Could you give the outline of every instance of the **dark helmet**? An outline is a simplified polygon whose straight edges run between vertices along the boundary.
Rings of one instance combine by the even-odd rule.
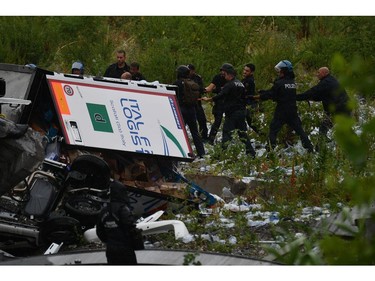
[[[287,70],[285,71],[289,72],[293,71],[293,66],[291,62],[287,60],[284,60],[280,61],[276,66],[275,64],[275,69],[278,73],[279,72],[282,70]]]
[[[177,78],[188,78],[188,77],[190,73],[190,71],[188,67],[184,65],[180,65],[176,70],[177,74]]]
[[[79,62],[81,61],[77,61],[73,63],[72,66],[72,72],[73,74],[73,70],[77,69],[78,71],[79,69],[80,74],[84,74],[84,67],[83,63]]]
[[[220,71],[224,71],[229,74],[236,75],[236,72],[232,64],[226,63],[225,63],[221,66]]]

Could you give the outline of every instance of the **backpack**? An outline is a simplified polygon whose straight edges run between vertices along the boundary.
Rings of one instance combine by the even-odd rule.
[[[200,89],[199,85],[192,80],[190,79],[183,79],[184,90],[184,94],[182,98],[183,105],[190,106],[196,105],[199,97],[200,97]]]

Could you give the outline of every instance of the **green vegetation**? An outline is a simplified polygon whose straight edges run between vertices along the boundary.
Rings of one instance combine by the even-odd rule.
[[[109,64],[114,62],[116,49],[126,49],[128,62],[137,61],[141,64],[141,72],[151,81],[157,80],[163,83],[172,83],[175,79],[175,68],[181,64],[193,63],[207,86],[223,62],[232,63],[240,74],[245,63],[252,62],[257,66],[255,74],[257,90],[268,88],[275,77],[274,64],[283,59],[292,60],[300,93],[316,83],[315,72],[318,67],[327,65],[348,91],[352,99],[354,118],[337,118],[332,143],[322,144],[316,134],[310,134],[312,142],[320,145],[319,153],[309,155],[293,151],[291,158],[284,153],[281,146],[273,152],[251,159],[243,153],[243,144],[238,140],[224,152],[219,145],[211,147],[206,164],[214,167],[209,173],[230,175],[239,178],[251,175],[260,180],[260,184],[244,196],[251,202],[261,202],[267,209],[271,208],[279,213],[281,217],[289,217],[299,211],[300,206],[321,206],[328,203],[333,209],[338,204],[367,206],[375,201],[374,152],[375,135],[374,100],[375,79],[373,68],[375,64],[375,39],[374,17],[184,17],[0,17],[0,62],[19,64],[35,63],[40,67],[59,72],[70,72],[71,63],[78,59],[84,62],[86,74],[101,75]],[[277,250],[268,250],[279,256],[281,262],[289,264],[375,264],[375,239],[366,237],[363,225],[351,240],[312,233],[308,225],[297,225],[292,226],[309,235],[309,239],[299,238],[298,243],[290,244],[291,254],[284,256]],[[198,238],[189,246],[197,250],[208,250],[224,252],[240,251],[247,256],[262,251],[259,247],[249,248],[261,238],[256,232],[250,232],[244,218],[237,214],[234,218],[235,226],[229,230],[213,223],[210,231],[220,238],[231,234],[237,237],[237,244],[230,245]],[[321,105],[316,103],[299,102],[299,110],[306,132],[311,133],[319,122],[322,110]],[[250,137],[264,144],[274,105],[272,102],[264,102],[254,117],[255,124],[266,134],[259,137],[249,130]],[[189,214],[188,228],[191,233],[198,234],[208,233],[202,220],[208,220],[193,212]],[[286,224],[270,229],[275,237],[281,232],[287,232],[292,224]],[[213,122],[210,104],[205,104],[208,121]],[[173,241],[165,240],[165,247],[184,247]],[[196,255],[186,257],[186,264],[195,264]],[[280,140],[288,137],[288,132],[284,131],[279,135]],[[295,237],[288,237],[284,244],[294,241]],[[210,219],[220,221],[215,213]],[[320,255],[313,251],[319,245]],[[286,168],[292,168],[291,173],[286,173]],[[227,216],[233,218],[233,214],[228,212]],[[294,144],[299,140],[292,138]]]

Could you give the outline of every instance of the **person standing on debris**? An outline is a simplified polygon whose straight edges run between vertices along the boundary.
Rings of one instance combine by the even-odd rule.
[[[284,124],[288,124],[300,137],[303,147],[307,149],[309,152],[313,152],[313,146],[302,127],[302,123],[298,114],[296,99],[296,89],[295,76],[291,62],[287,60],[281,60],[275,67],[276,72],[277,70],[279,77],[275,80],[271,89],[257,91],[261,94],[253,97],[255,99],[266,100],[271,99],[276,102],[276,106],[273,118],[270,125],[269,134],[269,141],[272,149],[276,148],[276,143],[277,135]]]
[[[202,139],[199,133],[197,123],[196,110],[197,100],[192,103],[187,103],[185,87],[186,80],[189,79],[189,75],[190,71],[188,67],[184,65],[180,65],[176,70],[177,74],[177,79],[174,83],[178,88],[176,93],[179,104],[184,121],[187,126],[188,126],[193,139],[194,144],[199,158],[202,158],[205,154],[205,149],[203,144]],[[193,81],[198,91],[199,91],[199,86]],[[199,92],[198,95],[199,98]]]
[[[253,112],[257,106],[258,102],[251,98],[256,94],[255,91],[255,83],[254,79],[255,65],[251,63],[244,65],[243,72],[243,78],[241,82],[244,84],[245,88],[245,101],[247,106],[246,109],[246,121],[248,125],[251,129],[258,134],[260,133],[257,127],[252,124],[252,116]]]
[[[130,80],[140,81],[145,80],[146,82],[146,79],[140,71],[140,64],[137,62],[132,62],[130,65],[130,72],[132,75],[132,79]]]
[[[336,78],[330,74],[330,71],[328,67],[322,67],[318,69],[317,76],[319,80],[319,83],[308,90],[301,94],[297,95],[297,101],[307,100],[314,101],[321,101],[323,106],[324,112],[324,116],[319,128],[319,134],[326,137],[328,130],[332,128],[333,124],[332,119],[334,115],[343,114],[341,115],[351,116],[351,111],[348,105],[349,98],[347,92],[340,85]]]
[[[246,132],[247,128],[245,120],[246,114],[246,107],[244,102],[245,92],[245,87],[236,77],[236,72],[233,66],[228,63],[224,63],[220,70],[224,73],[224,77],[227,82],[222,89],[219,94],[211,98],[204,97],[202,100],[209,101],[216,101],[222,99],[224,107],[225,119],[223,127],[222,146],[224,150],[232,139],[232,135],[235,130],[238,130],[238,133],[241,140],[245,145],[246,149],[246,154],[250,154],[255,158],[255,151]]]
[[[71,73],[74,74],[80,75],[84,75],[84,66],[82,62],[78,61],[77,61],[73,63],[71,69]]]
[[[204,142],[208,140],[208,132],[206,115],[202,106],[201,100],[198,100],[196,108],[197,119],[199,127],[199,132],[202,138],[203,143]],[[203,80],[201,76],[200,75],[196,73],[195,66],[192,64],[188,64],[187,67],[189,68],[190,72],[189,77],[195,82],[199,85],[200,93],[200,98],[201,98],[204,92]]]
[[[209,142],[212,146],[213,145],[217,134],[221,125],[224,113],[224,103],[223,99],[218,99],[220,100],[214,101],[214,104],[212,108],[212,113],[214,117],[214,121],[211,127],[208,138],[208,144]],[[216,95],[220,92],[223,87],[227,82],[227,81],[224,76],[224,72],[220,70],[220,73],[214,76],[210,84],[204,89],[205,93],[209,93],[211,92],[215,94]]]
[[[96,233],[100,240],[106,244],[106,255],[108,264],[113,265],[137,265],[137,260],[135,250],[139,250],[144,248],[141,232],[136,227],[136,221],[135,217],[129,208],[129,200],[127,190],[120,182],[115,181],[110,183],[110,202],[101,212],[96,227]]]
[[[128,64],[126,62],[126,52],[123,50],[119,50],[116,52],[117,58],[117,62],[110,65],[106,70],[104,74],[104,77],[119,78],[121,78],[121,75],[125,72],[130,72],[130,68]]]

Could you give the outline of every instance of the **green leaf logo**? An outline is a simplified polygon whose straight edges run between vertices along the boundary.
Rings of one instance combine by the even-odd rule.
[[[164,135],[168,137],[177,147],[181,153],[183,157],[186,157],[186,154],[181,145],[174,135],[166,128],[164,126],[160,125],[160,126],[162,130],[163,137],[163,141],[165,149],[165,153],[168,153],[165,155],[169,155],[168,150],[168,146],[165,140]]]

